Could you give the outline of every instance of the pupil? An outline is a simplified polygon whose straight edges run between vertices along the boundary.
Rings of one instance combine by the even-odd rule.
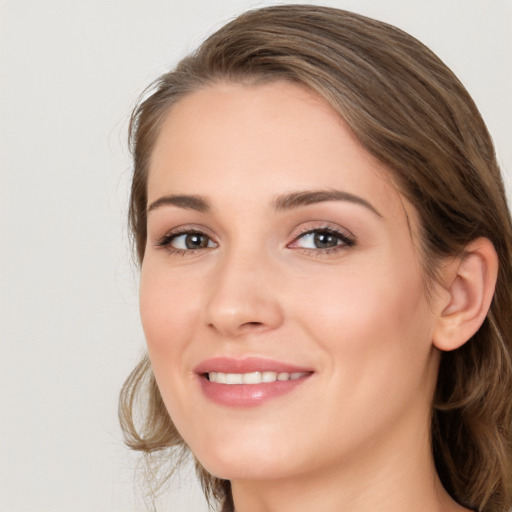
[[[194,249],[206,247],[208,242],[206,236],[199,234],[188,234],[185,241],[186,243],[186,247],[189,249]]]
[[[314,242],[317,248],[328,248],[337,246],[338,240],[336,236],[328,233],[316,233],[314,236]]]

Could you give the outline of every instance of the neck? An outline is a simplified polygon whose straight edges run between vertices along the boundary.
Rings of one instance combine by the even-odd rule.
[[[323,512],[389,512],[459,512],[466,510],[451,499],[444,489],[436,473],[431,451],[428,427],[423,431],[411,430],[409,425],[404,427],[403,436],[395,434],[385,442],[361,447],[354,453],[332,467],[313,468],[308,472],[283,478],[256,481],[236,480],[231,482],[236,512],[309,512],[314,509]]]

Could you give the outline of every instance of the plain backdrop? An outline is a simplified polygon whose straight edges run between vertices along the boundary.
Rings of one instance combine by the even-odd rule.
[[[137,98],[147,84],[192,49],[210,33],[242,10],[271,3],[239,0],[0,0],[0,507],[0,512],[125,512],[145,510],[142,496],[133,478],[137,458],[124,447],[117,421],[117,395],[122,382],[145,348],[137,311],[137,271],[131,260],[125,221],[130,162],[126,141],[127,119]],[[507,180],[512,167],[512,0],[334,0],[321,3],[359,12],[397,25],[424,41],[456,72],[475,99],[493,135]],[[207,510],[190,468],[178,476],[158,506],[158,511],[191,512]]]

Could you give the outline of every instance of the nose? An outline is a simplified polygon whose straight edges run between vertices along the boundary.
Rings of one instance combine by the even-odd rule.
[[[276,271],[269,259],[261,255],[240,252],[224,255],[215,270],[215,275],[212,279],[210,291],[204,312],[206,325],[224,337],[236,338],[251,333],[261,333],[278,328],[283,323],[283,311],[276,285]]]

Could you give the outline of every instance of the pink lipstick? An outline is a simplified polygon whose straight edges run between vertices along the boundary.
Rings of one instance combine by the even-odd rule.
[[[259,405],[267,401],[290,392],[297,388],[313,374],[313,370],[268,359],[253,357],[243,359],[217,358],[206,360],[196,367],[194,371],[198,375],[202,390],[206,397],[218,404],[233,407],[249,407]]]

